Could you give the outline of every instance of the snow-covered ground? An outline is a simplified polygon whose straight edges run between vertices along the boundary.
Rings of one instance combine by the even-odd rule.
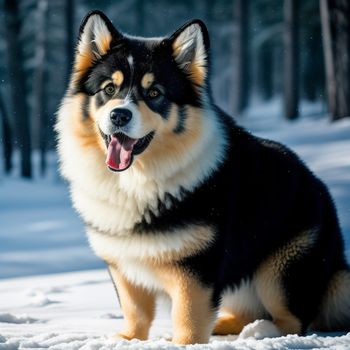
[[[236,340],[234,336],[228,337],[212,337],[210,344],[182,347],[173,345],[169,341],[171,334],[171,326],[168,309],[165,303],[159,310],[158,315],[152,327],[150,341],[142,342],[136,340],[113,342],[110,337],[121,328],[122,316],[113,287],[106,270],[79,272],[37,277],[12,279],[0,282],[0,349],[6,350],[23,349],[65,349],[70,350],[125,349],[129,350],[150,349],[159,349],[176,350],[183,349],[200,350],[267,349],[331,349],[344,350],[350,348],[350,333],[346,335],[333,334],[329,335],[310,335],[306,337],[290,336],[280,338],[257,340],[252,339]]]
[[[7,279],[0,280],[0,349],[154,349],[176,350],[181,348],[210,350],[253,349],[350,349],[350,334],[311,334],[306,337],[291,336],[280,338],[259,340],[230,337],[212,337],[210,344],[179,347],[167,342],[171,335],[171,325],[168,306],[161,304],[151,331],[151,340],[147,342],[132,341],[112,342],[109,337],[121,328],[122,316],[113,287],[105,269]],[[87,269],[103,267],[89,250],[84,235],[82,225],[70,206],[66,186],[52,175],[47,181],[22,182],[14,177],[0,180],[0,278]],[[347,248],[347,255],[350,259],[350,119],[331,125],[325,118],[319,119],[320,112],[313,106],[303,105],[303,114],[309,116],[291,124],[276,118],[280,111],[278,104],[274,103],[250,110],[240,122],[256,134],[283,142],[293,148],[305,161],[329,186],[337,206]]]

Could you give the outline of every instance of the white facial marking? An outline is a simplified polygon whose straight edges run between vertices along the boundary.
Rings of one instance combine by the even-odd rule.
[[[132,138],[141,138],[145,136],[142,132],[142,122],[141,118],[140,113],[136,105],[128,100],[117,100],[115,99],[110,101],[100,108],[97,113],[97,118],[99,126],[102,132],[109,135],[118,131],[110,118],[110,114],[113,109],[118,108],[125,109],[129,110],[132,114],[132,118],[130,122],[126,126],[119,130],[123,132]]]
[[[127,58],[127,60],[129,64],[130,67],[134,66],[133,65],[133,59],[132,55],[129,55]]]

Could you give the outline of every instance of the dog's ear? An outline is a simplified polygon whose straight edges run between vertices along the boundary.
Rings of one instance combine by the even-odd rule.
[[[190,78],[195,85],[202,86],[206,79],[208,73],[209,59],[209,48],[210,44],[208,31],[204,23],[200,20],[196,19],[185,24],[176,31],[169,39],[172,46],[172,53],[174,58],[180,69],[182,69],[186,75]]]
[[[75,67],[75,72],[84,72],[95,62],[99,60],[102,56],[106,54],[112,46],[112,43],[119,40],[123,36],[115,28],[105,14],[100,11],[95,10],[88,13],[82,21],[79,32],[79,36],[76,54]]]

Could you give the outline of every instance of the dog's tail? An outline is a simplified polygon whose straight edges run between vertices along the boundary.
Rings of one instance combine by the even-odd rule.
[[[349,268],[344,270],[341,270],[335,273],[329,284],[327,291],[323,299],[320,312],[316,319],[313,323],[312,328],[319,331],[350,331],[350,272]]]

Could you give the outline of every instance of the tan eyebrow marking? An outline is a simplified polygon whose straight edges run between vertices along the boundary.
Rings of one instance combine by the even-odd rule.
[[[150,87],[154,80],[154,74],[152,73],[146,73],[143,77],[141,81],[141,85],[144,89],[148,89]]]
[[[124,76],[122,72],[123,71],[118,70],[116,71],[112,74],[112,78],[115,85],[120,86],[121,86],[124,80]]]

